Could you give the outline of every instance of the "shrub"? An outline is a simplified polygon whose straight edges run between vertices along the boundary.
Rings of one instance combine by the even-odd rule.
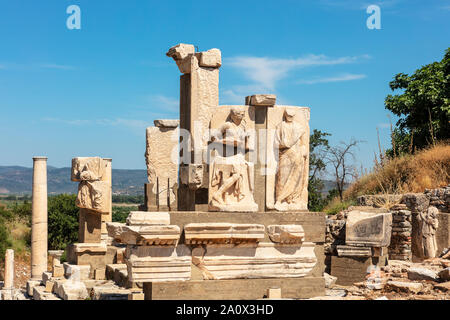
[[[127,218],[131,211],[137,211],[138,209],[139,208],[134,206],[132,207],[122,207],[114,206],[113,208],[112,217],[112,221],[115,222],[125,223]]]
[[[12,246],[12,244],[9,238],[9,235],[8,230],[5,224],[5,222],[6,222],[4,218],[0,216],[0,262],[3,262],[5,256],[6,250]]]
[[[75,243],[78,239],[78,226],[79,208],[75,206],[76,195],[61,194],[63,195],[60,195],[49,197],[48,204],[48,242],[50,250],[63,250],[69,244]]]

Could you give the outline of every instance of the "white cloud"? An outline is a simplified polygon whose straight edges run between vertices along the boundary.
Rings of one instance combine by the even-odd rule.
[[[287,76],[289,72],[294,69],[315,66],[325,66],[345,64],[355,63],[361,60],[370,58],[370,55],[356,56],[347,56],[335,58],[331,58],[324,55],[317,55],[311,54],[303,57],[292,59],[286,59],[263,57],[240,56],[227,59],[226,64],[241,70],[248,79],[253,81],[265,90],[274,90],[277,82]]]
[[[366,75],[362,74],[345,74],[341,75],[332,77],[318,78],[307,80],[298,80],[297,83],[300,84],[313,84],[322,83],[339,82],[357,80],[363,79],[367,77]]]
[[[76,68],[74,67],[69,65],[51,64],[40,64],[39,66],[40,68],[49,69],[66,70],[72,70]]]
[[[403,0],[386,0],[370,1],[364,0],[366,1],[354,0],[320,0],[318,3],[321,5],[332,8],[340,8],[348,10],[364,10],[370,5],[377,5],[383,8],[389,8],[395,6]]]
[[[106,118],[102,119],[71,119],[71,120],[47,117],[42,119],[43,121],[50,122],[60,123],[68,125],[77,126],[91,125],[114,126],[124,126],[132,128],[145,128],[149,125],[148,121],[141,120],[120,118],[110,119]]]
[[[179,101],[177,98],[169,97],[162,95],[151,95],[147,97],[148,103],[149,101],[152,105],[154,111],[155,110],[162,111],[162,113],[168,112],[172,113],[175,112],[179,112]]]

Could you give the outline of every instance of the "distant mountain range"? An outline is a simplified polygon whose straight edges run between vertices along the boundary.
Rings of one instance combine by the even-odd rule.
[[[0,166],[0,194],[12,194],[16,195],[31,194],[32,190],[32,168],[16,166]],[[114,194],[143,195],[144,191],[144,184],[147,183],[147,170],[136,170],[112,169],[112,188]],[[75,193],[77,192],[78,183],[70,181],[71,168],[57,168],[48,166],[47,170],[48,188],[48,194]],[[334,181],[324,180],[324,190],[321,191],[325,196],[329,191],[335,187]]]
[[[16,166],[0,166],[0,194],[13,194],[18,195],[27,194],[31,194],[32,190],[32,168]],[[144,185],[147,181],[147,174],[146,170],[134,170],[112,169],[112,185],[113,193],[116,194],[143,195],[144,189]],[[77,193],[78,183],[70,181],[71,173],[71,168],[57,168],[48,166],[47,170],[48,190],[48,194]]]

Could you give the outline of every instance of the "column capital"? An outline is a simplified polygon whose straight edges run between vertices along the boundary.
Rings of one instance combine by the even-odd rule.
[[[34,159],[32,160],[37,161],[47,161],[48,157],[40,156],[36,156],[32,158]]]

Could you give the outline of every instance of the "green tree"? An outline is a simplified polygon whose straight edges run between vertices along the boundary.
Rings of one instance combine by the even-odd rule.
[[[324,159],[324,155],[327,151],[329,147],[329,142],[327,138],[331,134],[314,129],[310,137],[310,159],[309,172],[308,195],[308,206],[309,210],[314,211],[321,211],[326,204],[326,200],[322,198],[321,191],[324,186],[319,176],[326,168],[326,164],[323,159]]]
[[[75,243],[78,239],[78,226],[79,208],[75,206],[76,195],[61,194],[63,195],[60,195],[49,197],[48,202],[48,242],[50,250],[63,250],[69,244]]]
[[[4,216],[0,216],[0,262],[4,261],[5,254],[7,249],[11,248],[12,244],[9,238],[9,234],[7,228],[5,224],[5,218],[2,217]],[[1,208],[0,206],[0,210],[3,210],[2,206]]]
[[[388,95],[385,100],[385,108],[392,112],[400,118],[397,123],[397,127],[392,131],[392,144],[393,148],[386,153],[391,156],[396,154],[407,153],[413,153],[415,150],[423,148],[440,140],[450,139],[450,48],[448,48],[442,61],[429,64],[424,66],[411,75],[400,73],[396,75],[393,81],[389,84],[392,91],[399,90],[403,90],[402,94],[392,95]]]

